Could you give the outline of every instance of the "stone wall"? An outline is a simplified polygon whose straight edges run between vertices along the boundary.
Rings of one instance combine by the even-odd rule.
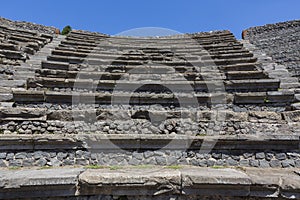
[[[300,45],[300,20],[294,20],[296,21],[291,21],[280,23],[273,24],[269,24],[264,26],[254,27],[248,29],[243,32],[243,37],[248,40],[255,45],[263,50],[274,59],[277,63],[285,65],[290,71],[292,73],[296,76],[300,77],[300,51],[299,53]]]
[[[15,135],[7,136],[3,135],[0,139],[0,167],[37,167],[82,166],[135,166],[148,165],[153,166],[158,165],[162,166],[183,165],[188,165],[204,167],[224,166],[225,167],[234,166],[264,168],[281,168],[300,167],[299,137],[297,136],[245,136],[219,137],[215,136],[207,137],[166,136],[144,135],[140,136],[130,135],[120,137],[120,135],[103,136],[99,135],[80,135],[58,136],[45,135],[45,136],[20,136]],[[205,148],[210,144],[215,144],[211,151]]]

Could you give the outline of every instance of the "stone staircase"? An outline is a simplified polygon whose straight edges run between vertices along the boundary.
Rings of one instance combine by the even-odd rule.
[[[19,184],[5,184],[10,181],[15,182],[15,176],[9,181],[10,172],[5,172],[3,178],[4,185],[0,185],[0,198],[7,199],[9,194],[13,198],[25,198],[43,197],[67,199],[78,198],[86,199],[90,195],[108,199],[122,199],[155,198],[159,199],[212,198],[211,193],[216,194],[216,198],[241,199],[288,198],[299,197],[299,185],[288,181],[283,184],[279,181],[290,178],[297,181],[300,164],[299,140],[300,132],[300,112],[297,106],[298,81],[291,76],[284,66],[276,64],[259,49],[245,40],[239,41],[228,31],[220,31],[161,37],[136,38],[132,37],[109,36],[104,34],[78,31],[73,31],[65,37],[52,35],[50,40],[31,55],[15,64],[8,83],[0,88],[0,167],[9,168],[27,167],[34,168],[60,167],[61,173],[56,174],[56,169],[49,169],[49,183],[42,178],[46,173],[31,169],[23,173],[35,174],[33,178]],[[257,177],[256,173],[265,173],[272,172],[277,173],[280,180],[265,182]],[[34,184],[29,181],[36,181],[36,187],[44,191],[46,195],[31,190]],[[148,172],[149,166],[159,172]],[[209,176],[205,181],[201,179],[207,172]],[[137,192],[135,185],[146,193]],[[32,194],[25,193],[27,185]],[[18,195],[14,187],[21,187]],[[65,167],[78,166],[74,170]],[[269,184],[274,185],[274,190],[269,188]],[[258,185],[266,188],[259,190]],[[204,193],[207,188],[210,193]]]

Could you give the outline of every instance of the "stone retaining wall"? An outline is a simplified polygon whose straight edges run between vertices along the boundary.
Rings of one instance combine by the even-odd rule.
[[[36,166],[40,167],[49,166],[60,166],[77,165],[114,166],[161,165],[165,166],[172,165],[191,165],[204,167],[223,166],[237,166],[267,168],[267,167],[278,168],[300,167],[299,136],[279,136],[266,137],[262,136],[244,137],[204,137],[206,138],[196,137],[177,136],[170,137],[143,135],[138,137],[133,135],[120,137],[119,135],[109,136],[85,135],[64,137],[47,135],[49,136],[32,137],[28,136],[1,136],[0,143],[0,167],[29,167]],[[211,151],[206,147],[214,143]]]
[[[269,24],[264,26],[254,27],[248,29],[244,31],[243,37],[248,40],[255,45],[263,50],[277,62],[277,63],[285,65],[295,76],[300,76],[300,51],[299,53],[300,45],[300,20],[294,20],[296,21],[291,21],[280,23],[273,24]]]

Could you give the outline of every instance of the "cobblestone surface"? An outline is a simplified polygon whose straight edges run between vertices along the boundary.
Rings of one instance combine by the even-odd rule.
[[[300,167],[300,152],[295,152],[291,153],[273,152],[269,151],[265,152],[233,154],[227,151],[219,152],[221,151],[202,154],[196,151],[164,150],[153,151],[135,152],[124,151],[122,152],[91,152],[83,150],[79,150],[75,151],[53,152],[44,151],[24,152],[12,153],[14,152],[6,152],[0,153],[0,167],[23,167],[36,166],[40,167],[47,166],[54,166],[52,167],[63,166],[78,165],[82,166],[91,165],[109,166],[146,165],[190,165],[206,167],[221,166],[234,166],[253,167],[264,168],[268,167],[277,168],[281,168]]]

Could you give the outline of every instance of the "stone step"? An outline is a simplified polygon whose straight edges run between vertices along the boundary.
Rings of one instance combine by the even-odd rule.
[[[222,73],[217,71],[203,72],[204,73],[198,72],[191,72],[179,73],[175,74],[175,73],[164,74],[158,73],[153,69],[153,73],[137,73],[139,72],[134,73],[134,70],[132,73],[118,72],[113,72],[87,71],[83,70],[79,72],[77,71],[52,70],[52,69],[42,69],[36,71],[38,77],[57,78],[85,79],[100,80],[121,80],[119,79],[126,80],[173,80],[182,81],[191,80],[189,81],[196,80],[204,80],[208,77],[215,77],[217,80],[222,79],[226,79],[226,76]],[[247,77],[252,72],[245,72]],[[257,75],[256,71],[253,71],[253,76]],[[242,76],[243,72],[239,75]]]
[[[52,55],[59,56],[70,57],[87,58],[91,58],[108,59],[112,61],[115,60],[172,60],[173,55],[167,56],[169,55],[159,55],[161,54],[155,55],[121,55],[123,54],[117,55],[113,54],[113,53],[109,54],[105,54],[85,53],[80,53],[69,51],[54,50],[53,52],[52,50]],[[186,55],[185,57],[179,58],[183,59],[192,60],[197,60],[198,58],[198,56],[191,55]],[[203,52],[203,55],[207,55],[207,53]],[[175,55],[175,59],[179,59],[177,55],[177,58]]]
[[[196,53],[200,51],[205,50],[212,52],[219,51],[234,51],[243,50],[243,45],[239,43],[231,43],[229,44],[225,43],[221,44],[205,45],[200,46],[202,47],[192,48],[179,48],[175,49],[171,47],[161,48],[160,49],[156,48],[145,48],[147,47],[142,48],[138,48],[128,49],[129,50],[124,49],[116,48],[112,46],[99,47],[99,46],[90,47],[86,46],[76,46],[72,44],[64,44],[62,43],[58,45],[59,48],[63,48],[74,49],[82,51],[104,52],[115,52],[121,54],[125,52],[123,51],[128,51],[132,52],[135,51],[139,52],[139,50],[141,50],[146,53],[158,53],[156,52],[164,53],[168,53],[172,52],[177,53]]]
[[[47,120],[72,121],[84,121],[94,115],[96,121],[106,121],[110,120],[127,121],[134,119],[148,120],[154,124],[159,124],[165,121],[172,119],[189,119],[194,122],[208,123],[217,120],[224,122],[241,122],[246,123],[250,121],[259,120],[262,122],[261,118],[270,122],[285,123],[283,115],[281,113],[262,111],[240,112],[235,112],[231,110],[206,110],[202,111],[196,110],[192,110],[187,108],[183,108],[180,110],[159,110],[162,108],[152,109],[145,109],[147,108],[137,110],[133,109],[132,110],[126,109],[82,109],[74,108],[71,110],[64,109],[56,110],[48,110],[47,115]],[[18,106],[17,110],[25,110],[22,112],[27,113],[27,108],[19,108]],[[14,113],[17,111],[13,111]]]
[[[0,83],[0,87],[4,87],[15,88],[20,87],[25,88],[26,82],[26,80],[1,80]]]
[[[112,53],[110,54],[99,54],[91,52],[92,53],[80,53],[72,51],[68,51],[54,50],[51,55],[55,55],[69,57],[90,58],[108,59],[111,60],[168,60],[172,61],[174,59],[176,60],[181,59],[188,60],[188,61],[192,60],[196,60],[200,59],[204,60],[213,59],[223,59],[238,58],[242,58],[253,57],[253,54],[248,52],[242,53],[229,53],[223,54],[219,53],[214,55],[209,55],[207,51],[206,53],[205,50],[202,54],[192,55],[176,55],[174,56],[172,52],[170,55],[161,54],[155,55],[146,55],[148,54],[140,55],[130,55],[130,52],[126,55],[122,54],[117,55]]]
[[[92,104],[94,103],[102,105],[112,105],[110,104],[119,105],[129,104],[132,105],[150,105],[157,104],[169,106],[171,105],[176,106],[188,106],[209,105],[214,104],[226,102],[227,94],[221,93],[217,93],[207,94],[209,93],[196,94],[194,95],[190,93],[167,94],[163,93],[162,94],[148,93],[133,93],[117,92],[113,93],[101,92],[94,93],[78,92],[61,92],[49,91],[27,90],[13,90],[13,95],[15,103],[41,103],[45,102],[50,103],[57,103],[76,104],[80,103],[87,104]]]
[[[268,77],[268,75],[263,71],[228,71],[224,74],[226,74],[227,80],[232,80],[249,79],[267,79]]]
[[[37,77],[37,78],[27,81],[27,87],[33,88],[37,87],[50,88],[64,88],[83,89],[101,91],[130,91],[134,92],[136,90],[143,92],[165,92],[169,91],[188,92],[206,92],[218,90],[222,91],[235,92],[248,92],[277,91],[280,85],[280,81],[275,79],[263,79],[235,80],[225,81],[221,80],[219,81],[215,80],[197,81],[189,81],[185,79],[181,79],[181,81],[173,80],[155,80],[151,79],[129,80],[99,80],[85,79],[81,78],[75,79]]]
[[[93,93],[64,92],[44,91],[22,90],[14,90],[13,93],[14,101],[17,103],[41,103],[45,102],[52,103],[65,103],[69,104],[72,103],[76,104],[80,103],[87,104],[94,103],[102,105],[112,105],[110,104],[119,105],[125,104],[136,105],[150,105],[155,104],[181,106],[195,106],[195,104],[210,106],[213,104],[226,104],[231,102],[232,95],[225,93],[199,93],[195,94],[187,93],[170,94],[140,93],[124,93],[117,92],[113,93],[105,93],[101,92]],[[294,101],[294,94],[291,92],[257,92],[253,93],[238,93],[234,94],[234,104],[252,104],[265,105],[282,104],[286,105]]]
[[[0,25],[0,29],[4,31],[11,32],[17,32],[23,34],[29,35],[33,35],[34,36],[38,34],[36,31],[26,30],[28,29],[23,29],[15,28],[3,25]]]
[[[98,71],[117,72],[138,73],[142,74],[143,73],[149,74],[170,73],[174,73],[175,71],[180,73],[189,71],[192,72],[219,72],[219,70],[226,72],[229,71],[255,71],[259,69],[259,63],[242,63],[229,65],[225,65],[216,67],[215,65],[209,65],[204,68],[203,67],[185,66],[186,65],[180,66],[157,66],[153,65],[131,66],[119,66],[115,65],[113,66],[101,65],[95,66],[97,65],[87,67],[83,66],[78,66],[66,63],[60,62],[46,61],[42,61],[42,69],[66,70],[75,71],[87,71],[94,72]]]
[[[20,60],[25,61],[27,57],[26,58],[26,54],[22,53],[24,52],[11,50],[0,49],[0,55],[2,55],[6,58],[9,59]]]
[[[0,49],[2,50],[6,50],[17,51],[21,49],[16,45],[15,44],[5,43],[1,42],[0,45]]]
[[[146,80],[144,79],[153,80],[178,80],[178,81],[182,80],[186,81],[187,80],[207,80],[209,76],[210,81],[213,76],[216,80],[223,79],[231,80],[252,79],[266,79],[268,78],[267,74],[262,71],[229,71],[225,73],[216,71],[204,72],[189,72],[174,74],[167,74],[155,73],[155,71],[152,73],[136,73],[114,72],[115,73],[109,72],[91,71],[87,71],[83,70],[79,72],[77,71],[51,70],[52,69],[40,69],[36,71],[36,72],[39,77],[58,78],[71,78],[101,80],[121,80],[119,79],[127,80]]]
[[[280,87],[280,80],[276,79],[251,79],[247,80],[233,80],[225,81],[225,85],[226,91],[231,92],[254,92],[273,91],[277,91]]]
[[[12,92],[12,90],[8,87],[3,86],[5,87],[0,87],[0,102],[5,102],[12,101],[13,97]]]
[[[112,60],[98,59],[88,58],[68,57],[55,55],[47,56],[47,60],[50,61],[63,62],[67,62],[73,64],[77,64],[86,63],[90,65],[144,65],[148,63],[148,60],[143,61],[127,60]],[[152,63],[170,66],[202,66],[210,64],[221,65],[226,65],[242,63],[253,63],[257,61],[257,59],[255,58],[241,58],[219,59],[209,59],[209,57],[208,56],[207,60],[199,60],[193,61],[195,60],[187,61],[153,61],[151,60]]]
[[[134,65],[130,66],[119,66],[115,65],[113,66],[101,65],[95,66],[97,65],[85,67],[75,66],[71,64],[62,62],[44,61],[42,61],[42,69],[52,69],[76,71],[98,71],[119,72],[126,72],[130,71],[132,73],[148,73],[146,74],[153,73],[171,73],[178,72],[195,71],[194,67],[190,66],[149,66],[151,65],[144,66],[146,65],[138,66]]]
[[[36,108],[10,108],[0,107],[0,121],[19,121],[17,120],[24,121],[31,120],[36,121],[40,121],[40,120],[44,121],[48,118],[47,117],[46,109]]]
[[[199,39],[220,38],[218,37],[229,36],[234,37],[232,33],[228,31],[213,32],[205,33],[185,34],[178,35],[172,36],[149,37],[133,37],[113,36],[109,36],[104,34],[96,33],[84,32],[86,33],[81,32],[73,31],[67,36],[70,36],[85,39],[85,38],[102,39],[104,38],[107,39],[131,41],[141,41],[141,42],[154,40],[155,41],[159,40],[160,41],[179,41],[192,38]]]
[[[237,104],[266,104],[266,105],[274,103],[279,103],[288,105],[293,102],[294,102],[295,98],[294,96],[294,92],[290,90],[283,90],[281,91],[273,91],[265,92],[245,93],[237,93],[235,94],[234,103]]]
[[[130,45],[125,46],[115,45],[103,44],[99,43],[99,44],[94,43],[94,44],[82,42],[67,41],[65,40],[60,43],[63,45],[68,45],[73,46],[77,48],[83,48],[94,49],[103,48],[109,50],[109,49],[128,50],[137,50],[141,49],[145,50],[147,49],[153,51],[153,50],[162,49],[169,49],[174,51],[179,50],[193,50],[191,49],[198,50],[204,49],[223,48],[231,47],[235,48],[239,47],[240,48],[244,46],[236,41],[234,42],[226,43],[226,42],[214,44],[195,45],[189,46],[182,46],[184,45],[178,46],[173,46],[167,45],[163,47],[164,46],[150,46],[148,47],[141,44],[136,46]]]
[[[93,53],[105,55],[112,55],[112,54],[116,56],[124,55],[142,55],[146,53],[140,52],[136,52],[130,51],[132,52],[116,51],[105,51],[100,49],[98,50],[92,50],[86,49],[76,48],[69,46],[61,45],[57,45],[59,46],[55,48],[55,50],[62,51],[75,52],[81,54],[89,54]],[[206,49],[201,50],[212,55],[224,54],[239,53],[249,53],[249,51],[244,49],[239,48],[237,49],[226,50],[210,51],[208,52]],[[183,56],[190,53],[192,55],[202,55],[201,51],[193,51],[195,52],[180,53],[176,52],[176,56]],[[163,51],[158,51],[158,53],[153,53],[153,55],[158,54],[162,54],[167,55],[174,56],[174,52],[169,50],[168,51],[162,52]]]
[[[77,38],[70,36],[66,37],[66,41],[71,42],[78,42],[80,43],[91,44],[91,45],[99,43],[104,44],[109,44],[121,46],[134,45],[155,46],[157,45],[158,47],[166,45],[170,46],[171,45],[177,46],[178,45],[194,45],[199,46],[209,44],[214,44],[223,42],[236,42],[236,39],[231,36],[227,37],[218,38],[202,39],[195,39],[191,38],[184,41],[176,40],[178,41],[167,41],[155,40],[147,41],[147,40],[140,42],[142,41],[136,41],[132,40],[130,41],[124,40],[122,41],[118,40],[114,40],[114,38],[107,38],[98,40],[92,39],[87,39]]]

